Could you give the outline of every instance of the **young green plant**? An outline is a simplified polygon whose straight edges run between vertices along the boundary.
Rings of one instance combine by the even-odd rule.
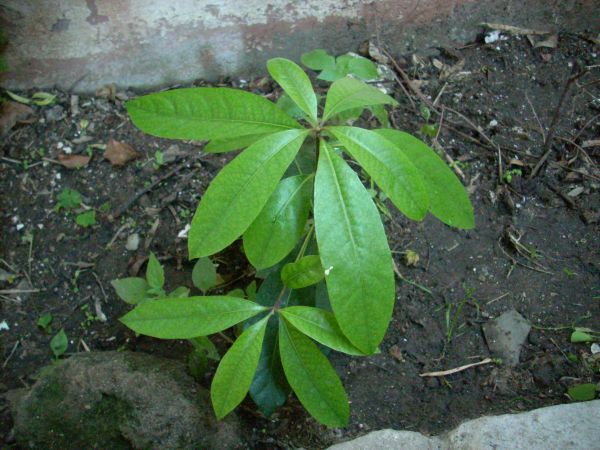
[[[395,298],[393,262],[381,218],[369,192],[347,161],[353,158],[399,210],[413,220],[423,220],[428,212],[450,226],[466,229],[474,227],[473,210],[465,189],[444,162],[425,143],[406,133],[391,129],[375,130],[339,125],[340,119],[347,111],[398,104],[392,97],[353,77],[342,77],[331,84],[322,110],[307,74],[292,61],[278,58],[268,61],[268,70],[300,112],[295,119],[269,100],[251,93],[227,88],[184,88],[152,94],[129,101],[126,106],[133,123],[145,133],[164,138],[210,141],[203,150],[216,153],[246,148],[221,170],[204,193],[192,221],[188,239],[189,259],[204,258],[223,250],[242,236],[246,256],[259,273],[266,277],[252,301],[228,295],[195,296],[187,298],[162,298],[140,303],[120,320],[137,333],[164,339],[191,339],[220,332],[244,322],[241,334],[222,359],[212,382],[211,393],[215,413],[220,419],[229,413],[249,394],[267,416],[284,403],[292,390],[309,413],[325,425],[335,427],[347,425],[350,407],[342,383],[319,345],[352,355],[369,355],[377,352],[391,319]]]

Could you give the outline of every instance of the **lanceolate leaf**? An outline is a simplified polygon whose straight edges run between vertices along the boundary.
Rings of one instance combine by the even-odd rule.
[[[282,316],[296,328],[303,333],[320,343],[335,350],[352,355],[364,355],[361,351],[356,348],[343,334],[334,316],[331,312],[317,308],[301,306],[293,306],[282,309],[280,312]]]
[[[120,319],[126,326],[138,333],[154,337],[166,339],[185,339],[212,334],[226,329],[267,309],[253,302],[233,297],[221,296],[209,296],[205,297],[173,298],[158,299],[141,304]]]
[[[146,277],[147,281],[151,288],[158,289],[162,288],[164,284],[164,273],[163,269],[155,255],[151,251],[148,261],[146,272]]]
[[[315,125],[317,121],[317,99],[312,86],[310,79],[302,69],[292,61],[282,58],[275,58],[268,61],[267,67],[270,74],[289,96],[307,115],[310,121]]]
[[[310,200],[312,195],[313,181],[313,176],[292,176],[281,181],[258,216],[243,235],[244,249],[247,257],[255,268],[260,269],[271,267],[285,257],[295,246],[298,240],[303,235],[310,208]]]
[[[366,84],[356,79],[346,77],[334,82],[328,92],[322,121],[326,121],[337,114],[348,109],[383,104],[397,105],[397,102],[391,97],[383,93],[376,88]]]
[[[340,326],[345,335],[358,349],[367,354],[375,352],[384,335],[390,321],[395,297],[395,289],[391,255],[379,214],[368,193],[357,176],[339,156],[322,141],[315,184],[315,231],[323,268],[327,274],[326,279],[330,303]]]
[[[454,227],[469,229],[474,227],[474,219],[473,208],[466,191],[462,184],[450,169],[438,155],[423,142],[407,133],[390,129],[376,130],[375,132],[391,142],[406,155],[422,175],[424,183],[429,195],[430,209],[431,213],[443,222]]]
[[[151,94],[137,98],[126,103],[127,110],[134,124],[143,131],[154,136],[177,139],[204,140],[231,138],[264,133],[274,133],[294,128],[302,128],[299,124],[269,100],[248,92],[226,88],[185,88]]]
[[[251,145],[269,134],[269,133],[265,134],[251,134],[237,137],[218,139],[210,141],[202,150],[209,153],[221,153],[241,149]]]
[[[270,316],[268,316],[245,330],[224,356],[217,369],[211,385],[211,398],[217,418],[221,419],[234,409],[245,397],[255,374],[260,356],[266,326]]]
[[[325,275],[318,255],[309,255],[302,258],[295,262],[286,264],[283,268],[281,274],[282,281],[288,288],[295,289],[303,288],[317,283],[323,279]]]
[[[335,58],[331,55],[328,54],[326,50],[320,49],[315,49],[315,50],[302,54],[301,59],[302,64],[313,70],[323,70],[329,68],[333,68],[335,65]]]
[[[348,399],[341,382],[339,378],[327,359],[312,341],[281,319],[279,336],[281,360],[287,378],[292,388],[300,401],[310,414],[320,422],[331,427],[341,427],[347,424],[349,417],[349,408]]]
[[[243,233],[258,215],[273,192],[286,169],[293,160],[307,134],[306,130],[289,130],[268,136],[255,143],[239,155],[220,172],[207,189],[194,215],[188,239],[189,257],[193,259],[218,252],[230,244]]]
[[[279,351],[279,339],[278,334],[279,320],[279,316],[272,316],[268,323],[265,334],[262,349],[255,376],[250,387],[249,392],[253,400],[264,415],[268,417],[284,404],[291,390],[286,380],[281,363]]]
[[[423,182],[422,175],[412,163],[410,158],[406,156],[388,141],[372,131],[354,127],[332,127],[328,129],[342,144],[354,159],[356,159],[377,184],[386,194],[400,211],[413,220],[423,220],[429,208],[429,198]]]

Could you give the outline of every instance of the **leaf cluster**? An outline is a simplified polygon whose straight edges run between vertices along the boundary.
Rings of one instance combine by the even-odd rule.
[[[283,88],[296,113],[292,115],[261,96],[227,88],[186,88],[152,94],[129,101],[126,106],[133,123],[143,131],[157,137],[210,141],[203,149],[208,152],[225,152],[245,148],[214,179],[203,196],[194,215],[188,237],[189,258],[201,261],[225,248],[241,237],[247,258],[260,274],[266,276],[253,301],[230,295],[210,295],[187,297],[162,296],[163,276],[148,267],[147,280],[121,282],[114,285],[122,298],[138,305],[120,320],[135,332],[163,339],[198,339],[243,323],[242,332],[220,362],[210,392],[217,417],[224,417],[242,401],[248,392],[267,416],[283,403],[292,390],[315,419],[328,426],[345,426],[349,417],[348,398],[336,373],[324,353],[324,347],[356,356],[376,353],[390,322],[395,299],[395,288],[392,257],[377,206],[358,173],[347,162],[352,159],[398,210],[413,220],[423,220],[428,212],[450,226],[467,229],[474,227],[473,210],[464,187],[439,156],[422,141],[406,133],[391,129],[372,130],[344,125],[344,114],[398,104],[393,98],[358,79],[336,73],[345,65],[355,71],[363,62],[359,59],[333,59],[319,51],[303,56],[303,63],[318,70],[336,72],[334,81],[322,103],[313,90],[309,76],[292,61],[280,58],[270,60],[267,66],[272,78]],[[196,273],[194,282],[205,293],[209,283]],[[151,301],[138,300],[150,291],[158,297]]]

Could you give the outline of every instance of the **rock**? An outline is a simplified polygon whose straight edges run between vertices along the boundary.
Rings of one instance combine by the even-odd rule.
[[[76,355],[42,370],[37,381],[30,390],[10,393],[9,397],[14,423],[14,434],[17,441],[24,448],[65,449],[99,448],[106,449],[196,449],[200,448],[233,449],[241,445],[239,425],[236,417],[231,414],[221,422],[217,421],[212,410],[208,392],[187,375],[184,365],[178,362],[134,352],[94,352]]]
[[[502,359],[504,363],[514,367],[519,363],[519,359],[521,348],[525,341],[532,326],[515,310],[513,309],[504,313],[497,318],[483,325],[483,329],[487,344],[493,355]]]
[[[452,449],[471,450],[543,450],[550,448],[568,450],[597,448],[600,437],[600,429],[598,425],[600,418],[600,399],[595,401],[583,402],[546,407],[524,413],[485,417],[465,422],[450,432],[436,437],[427,437],[419,433],[408,431],[382,430],[370,433],[354,440],[334,445],[328,450],[448,450]]]
[[[129,235],[126,242],[125,248],[129,251],[135,251],[138,249],[140,241],[140,237],[138,233],[134,233],[130,235]]]
[[[60,105],[56,105],[46,110],[45,109],[44,115],[45,113],[45,119],[50,123],[57,122],[65,118],[66,116],[65,108]]]

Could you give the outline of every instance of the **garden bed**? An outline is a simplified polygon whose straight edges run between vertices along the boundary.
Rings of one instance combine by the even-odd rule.
[[[432,49],[395,61],[405,77],[422,82],[392,86],[400,106],[392,112],[393,126],[417,134],[426,120],[419,111],[419,91],[444,115],[432,113],[429,124],[439,126],[438,144],[464,176],[475,209],[476,229],[458,232],[429,217],[421,223],[411,222],[390,206],[391,218],[384,218],[390,245],[403,280],[398,279],[395,314],[379,354],[365,359],[336,354],[331,357],[351,400],[351,422],[346,429],[327,430],[310,418],[295,399],[267,420],[246,400],[240,409],[249,448],[319,447],[375,429],[390,428],[437,433],[454,427],[463,420],[485,415],[521,411],[569,401],[566,388],[580,382],[598,382],[598,367],[589,366],[590,346],[568,341],[574,325],[600,330],[599,184],[600,86],[598,82],[598,46],[576,34],[559,34],[556,48],[533,46],[525,36],[504,35],[492,43],[479,42],[452,50]],[[168,289],[191,284],[191,264],[187,260],[187,242],[177,234],[188,224],[204,189],[231,155],[201,154],[201,145],[153,138],[132,127],[121,100],[136,93],[107,91],[74,99],[69,93],[57,92],[57,104],[35,108],[33,119],[17,125],[4,136],[0,149],[1,266],[4,276],[0,306],[2,364],[0,392],[31,385],[36,371],[53,360],[49,340],[62,327],[70,340],[67,353],[127,349],[183,360],[191,348],[186,341],[161,341],[134,334],[117,321],[130,307],[117,298],[109,281],[137,273],[151,249],[166,267]],[[425,372],[448,369],[483,360],[490,355],[481,325],[513,308],[533,325],[515,368],[490,363],[443,377],[420,377]],[[214,258],[227,289],[245,286],[254,278],[238,244]],[[96,209],[96,224],[86,229],[75,223],[75,213],[55,210],[58,195],[66,187],[81,192],[84,204]],[[138,150],[140,157],[119,168],[103,158],[103,148],[112,138]],[[228,79],[222,84],[245,87],[275,100],[270,79],[246,83]],[[529,176],[544,151],[544,140],[552,128],[555,136],[546,168],[530,181]],[[57,163],[60,153],[91,156],[90,163],[79,169],[69,169]],[[588,66],[595,66],[571,84],[555,124],[551,122],[568,78]],[[36,324],[43,313],[51,313],[50,334]],[[10,418],[4,409],[0,437],[9,438]],[[135,234],[141,238],[136,250],[126,250],[127,238]],[[418,261],[405,261],[409,250],[419,255]],[[214,366],[202,381],[208,388]],[[222,351],[228,345],[217,337],[215,341]],[[499,181],[499,151],[504,179]]]

